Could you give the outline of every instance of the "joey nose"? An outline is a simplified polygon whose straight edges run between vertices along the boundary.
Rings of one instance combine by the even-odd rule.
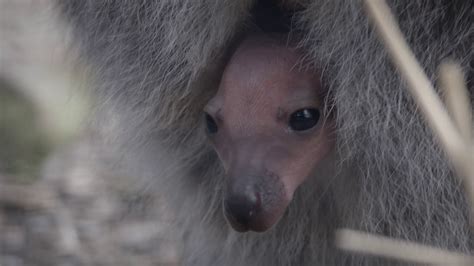
[[[257,220],[258,215],[261,209],[261,204],[259,195],[257,192],[253,192],[253,193],[241,195],[231,195],[224,200],[224,209],[226,218],[235,230],[241,232],[252,230]]]

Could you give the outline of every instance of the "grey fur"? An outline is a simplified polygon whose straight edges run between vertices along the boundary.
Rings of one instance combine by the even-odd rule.
[[[234,232],[224,221],[221,208],[223,175],[215,154],[207,143],[202,127],[202,108],[215,91],[226,53],[237,33],[249,22],[251,1],[218,0],[108,1],[84,0],[63,0],[59,4],[65,18],[70,21],[86,55],[97,67],[100,95],[104,108],[120,114],[121,127],[119,142],[142,164],[136,167],[142,176],[150,176],[148,188],[167,194],[177,213],[178,230],[183,240],[183,265],[380,265],[380,259],[350,254],[336,250],[332,245],[333,229],[344,226],[467,252],[473,251],[473,235],[469,233],[466,204],[460,185],[453,176],[447,161],[421,117],[362,10],[361,2],[332,0],[307,1],[305,9],[295,15],[294,28],[302,33],[301,46],[306,53],[306,63],[322,66],[323,76],[334,98],[337,114],[337,147],[335,165],[326,164],[328,188],[317,188],[309,181],[298,190],[287,212],[279,224],[264,234]],[[449,57],[460,61],[471,81],[473,72],[473,7],[470,1],[407,1],[391,2],[402,29],[420,61],[432,79],[436,81],[435,68],[442,59]],[[384,261],[384,265],[398,262]]]

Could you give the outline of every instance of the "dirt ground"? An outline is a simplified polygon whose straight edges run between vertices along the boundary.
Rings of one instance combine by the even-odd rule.
[[[89,103],[85,92],[92,82],[82,75],[84,67],[75,63],[74,53],[68,46],[69,37],[66,30],[54,16],[50,0],[0,0],[0,143],[2,147],[0,151],[0,266],[47,265],[179,265],[176,242],[171,235],[172,214],[164,208],[160,198],[152,193],[137,190],[133,183],[134,177],[123,168],[117,154],[110,151],[104,141],[105,135],[84,121],[88,115]]]

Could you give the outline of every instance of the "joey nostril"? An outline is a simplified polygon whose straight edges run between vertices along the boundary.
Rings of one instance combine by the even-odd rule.
[[[234,228],[238,231],[247,231],[253,222],[254,222],[257,215],[261,208],[261,204],[259,195],[260,194],[256,193],[251,195],[232,195],[224,201],[224,208],[226,216]]]

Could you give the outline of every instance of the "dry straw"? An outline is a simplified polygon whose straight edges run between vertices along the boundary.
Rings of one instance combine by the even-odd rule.
[[[444,91],[447,110],[435,91],[433,86],[412,52],[398,26],[394,17],[389,8],[383,0],[366,0],[365,5],[367,12],[388,52],[401,75],[406,81],[409,89],[425,118],[437,137],[442,147],[454,166],[459,177],[465,186],[471,206],[471,230],[474,230],[474,143],[472,138],[471,111],[470,102],[461,68],[453,62],[445,62],[439,67],[440,85]],[[336,234],[336,245],[341,249],[403,260],[411,262],[438,265],[474,265],[474,257],[469,255],[440,249],[423,245],[355,231],[347,229],[340,229]]]

